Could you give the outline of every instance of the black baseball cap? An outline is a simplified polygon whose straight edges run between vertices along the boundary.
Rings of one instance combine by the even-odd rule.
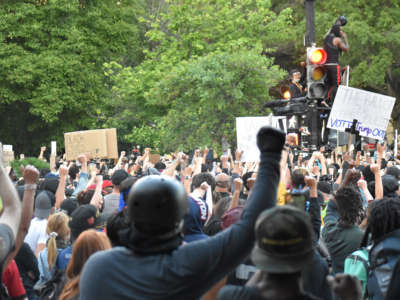
[[[255,229],[256,237],[256,245],[252,251],[251,258],[256,267],[269,273],[281,274],[288,273],[295,273],[301,271],[305,266],[311,262],[314,256],[314,248],[313,244],[314,236],[310,219],[308,215],[303,211],[291,206],[278,206],[263,212],[257,220]]]

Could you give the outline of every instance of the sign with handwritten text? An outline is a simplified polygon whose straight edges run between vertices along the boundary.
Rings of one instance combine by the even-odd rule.
[[[237,145],[237,149],[243,152],[242,161],[247,162],[254,162],[259,161],[260,152],[259,151],[256,142],[256,137],[258,132],[261,127],[266,126],[270,126],[284,130],[286,133],[286,117],[276,116],[270,116],[264,117],[240,117],[236,118]]]
[[[345,131],[345,129],[351,127],[354,119],[358,120],[356,128],[360,133],[361,136],[381,140],[385,137],[388,124],[396,98],[388,96],[340,85],[338,89],[328,122],[328,128],[334,129],[340,131]]]

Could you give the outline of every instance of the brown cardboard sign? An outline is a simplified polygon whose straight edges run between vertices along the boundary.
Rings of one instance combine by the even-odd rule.
[[[115,128],[111,129],[101,129],[84,131],[70,132],[64,134],[66,156],[67,160],[73,160],[77,159],[79,155],[83,153],[87,153],[93,158],[118,158],[117,139],[116,129]]]

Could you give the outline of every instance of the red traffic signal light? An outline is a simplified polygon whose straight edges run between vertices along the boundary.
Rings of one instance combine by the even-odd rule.
[[[326,62],[327,58],[327,54],[325,50],[321,48],[316,48],[311,51],[310,50],[308,60],[310,64],[323,64]]]

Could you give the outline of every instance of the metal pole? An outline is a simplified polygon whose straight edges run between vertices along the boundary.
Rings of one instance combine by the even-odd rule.
[[[314,45],[315,43],[315,28],[314,7],[314,1],[316,0],[305,0],[306,23],[306,28],[305,45],[306,47],[310,47]]]

